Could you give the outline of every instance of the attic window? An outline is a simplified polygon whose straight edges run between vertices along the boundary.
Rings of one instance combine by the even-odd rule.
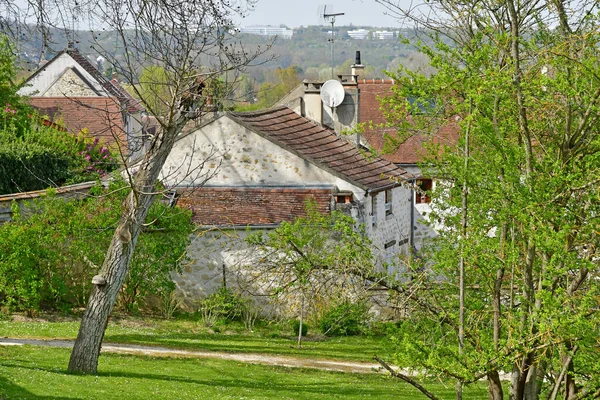
[[[425,204],[431,202],[431,198],[430,193],[432,189],[432,179],[420,179],[416,181],[416,185],[418,188],[415,195],[415,204]]]
[[[392,213],[392,190],[390,189],[385,191],[385,206],[386,216],[391,215]]]
[[[353,196],[352,192],[340,192],[336,194],[335,195],[335,199],[337,204],[342,204],[351,203],[353,200]]]

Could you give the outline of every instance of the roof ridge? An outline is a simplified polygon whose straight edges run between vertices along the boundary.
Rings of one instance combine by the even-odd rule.
[[[117,82],[116,83],[106,78],[97,68],[93,66],[81,52],[75,48],[68,48],[64,51],[75,60],[82,68],[96,79],[105,90],[115,97],[126,106],[127,109],[131,111],[142,111],[143,109],[140,104],[139,101],[134,98]]]

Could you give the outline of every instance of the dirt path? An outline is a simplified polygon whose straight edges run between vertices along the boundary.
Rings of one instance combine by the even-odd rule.
[[[134,345],[113,343],[103,343],[102,352],[138,354],[167,357],[188,357],[222,359],[257,364],[307,368],[345,372],[364,373],[371,373],[379,371],[380,364],[345,361],[325,360],[318,360],[295,357],[275,355],[269,355],[254,353],[232,353],[224,352],[180,350],[162,347]],[[73,346],[74,340],[49,340],[0,338],[0,345],[30,345],[69,348]]]

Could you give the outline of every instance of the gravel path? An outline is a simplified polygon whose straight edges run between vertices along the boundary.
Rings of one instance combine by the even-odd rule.
[[[134,345],[113,343],[103,343],[102,352],[137,354],[168,357],[188,357],[222,359],[257,364],[283,366],[358,373],[372,373],[379,370],[380,365],[375,363],[352,362],[348,361],[318,360],[286,356],[251,353],[232,353],[224,352],[180,350],[162,347]],[[49,340],[0,338],[0,345],[27,345],[72,348],[74,340]]]

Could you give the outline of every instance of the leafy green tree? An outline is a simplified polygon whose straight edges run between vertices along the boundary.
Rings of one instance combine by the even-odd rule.
[[[154,65],[145,67],[139,77],[139,81],[137,84],[137,90],[132,90],[132,88],[128,88],[131,93],[136,97],[143,100],[148,112],[152,115],[157,116],[162,116],[166,114],[172,106],[168,103],[173,100],[170,91],[170,85],[171,79],[164,67],[157,65]]]
[[[299,77],[300,69],[296,66],[291,66],[287,68],[279,68],[273,72],[273,82],[266,82],[261,85],[257,93],[258,101],[255,107],[257,109],[267,108],[273,106],[278,101],[299,85],[301,81]]]
[[[67,310],[85,306],[91,279],[99,270],[112,236],[111,228],[118,222],[118,210],[126,193],[124,181],[116,181],[106,190],[100,186],[93,189],[91,196],[81,200],[65,200],[50,193],[46,196],[25,206],[26,213],[22,213],[18,206],[14,207],[14,221],[0,226],[0,304],[14,310],[25,310],[32,313],[41,310]],[[124,287],[121,292],[119,304],[124,311],[138,311],[147,305],[143,302],[151,296],[166,298],[176,289],[169,274],[180,270],[192,228],[190,212],[172,208],[159,201],[151,208],[150,215],[156,222],[142,233],[139,244],[141,251],[134,259]]]
[[[18,86],[16,82],[17,71],[16,60],[16,51],[12,41],[5,35],[0,33],[0,130],[9,131],[18,137],[22,136],[23,132],[29,130],[32,124],[30,116],[31,110],[21,96],[17,95]]]
[[[260,255],[251,268],[257,268],[263,278],[268,276],[271,284],[271,294],[295,297],[300,303],[299,313],[300,323],[298,329],[298,347],[301,347],[302,327],[305,318],[305,304],[319,294],[326,293],[330,296],[334,293],[340,294],[340,287],[364,287],[360,282],[364,283],[364,276],[373,273],[374,268],[370,242],[362,231],[355,226],[355,221],[349,216],[339,211],[334,211],[329,214],[320,213],[314,201],[306,204],[307,215],[292,222],[284,222],[276,229],[266,234],[259,232],[248,237],[247,242],[256,247],[256,253]],[[359,293],[355,296],[360,297],[364,293]]]
[[[598,339],[598,232],[598,160],[600,156],[600,80],[597,20],[592,5],[582,3],[570,9],[564,1],[540,2],[507,2],[489,5],[476,2],[435,1],[427,4],[453,17],[439,22],[406,12],[408,16],[424,22],[438,33],[431,46],[421,45],[436,71],[430,78],[404,69],[394,76],[399,82],[394,96],[385,104],[390,122],[395,123],[401,133],[398,143],[413,134],[434,131],[451,120],[458,121],[460,138],[455,146],[442,149],[433,147],[427,173],[447,183],[434,194],[435,218],[443,223],[439,238],[423,257],[427,262],[422,273],[411,277],[420,289],[410,295],[411,314],[396,336],[398,365],[458,381],[457,398],[462,398],[462,386],[488,377],[491,400],[504,398],[500,373],[511,373],[510,399],[538,399],[542,392],[549,398],[583,399],[600,394]],[[397,3],[380,0],[402,13]],[[419,112],[426,103],[428,112]]]

